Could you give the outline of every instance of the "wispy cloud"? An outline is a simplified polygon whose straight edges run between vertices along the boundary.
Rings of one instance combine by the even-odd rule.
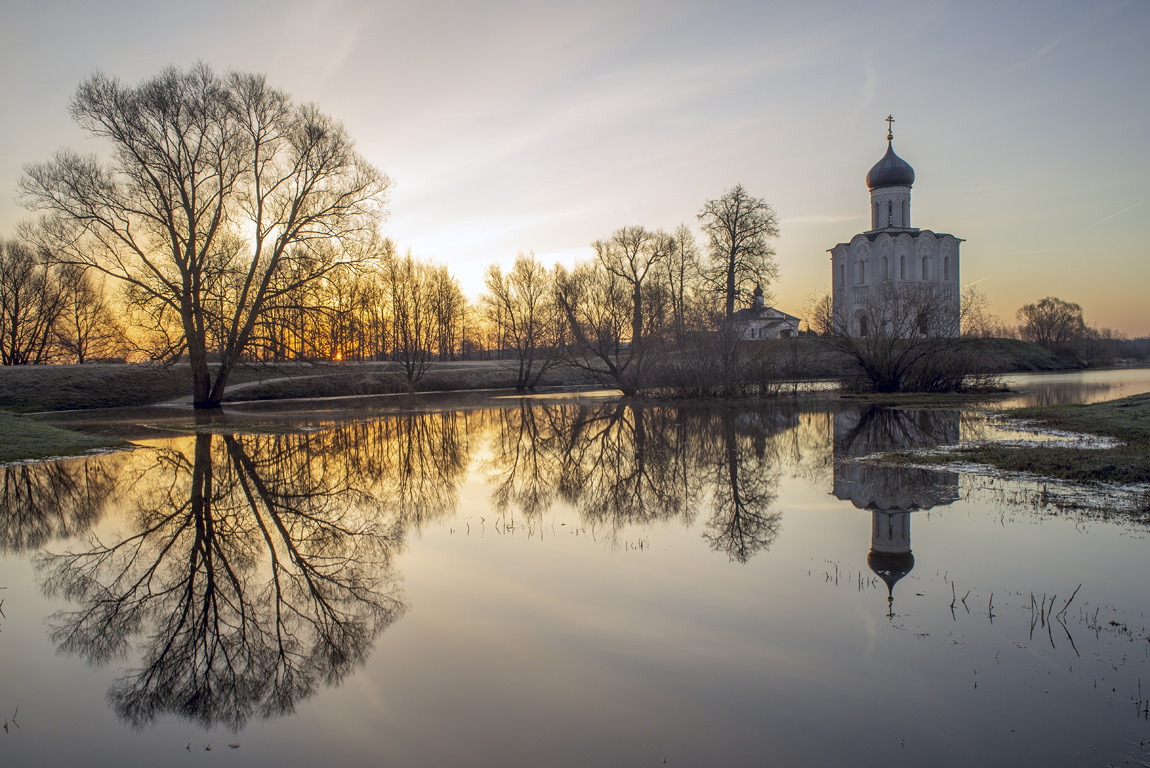
[[[1090,226],[1091,229],[1140,206],[1146,202],[1145,199],[1105,217],[1094,224]]]

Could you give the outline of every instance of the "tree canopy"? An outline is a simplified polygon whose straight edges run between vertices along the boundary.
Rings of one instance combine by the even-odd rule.
[[[161,327],[171,327],[169,355],[188,353],[196,407],[212,407],[221,401],[232,370],[252,343],[260,316],[277,298],[373,255],[372,243],[391,181],[357,154],[346,128],[311,104],[296,105],[286,93],[270,86],[263,75],[234,72],[222,77],[201,63],[186,71],[170,68],[134,87],[99,72],[83,80],[71,102],[71,115],[83,129],[111,145],[108,161],[63,150],[49,161],[28,166],[21,187],[26,205],[45,214],[33,235],[62,261],[94,268],[125,283],[129,298]]]

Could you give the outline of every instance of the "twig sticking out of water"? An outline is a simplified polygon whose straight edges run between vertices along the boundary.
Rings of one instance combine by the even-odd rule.
[[[1079,584],[1064,605],[1057,615],[1061,617],[1065,614],[1070,604],[1080,589],[1082,585]]]

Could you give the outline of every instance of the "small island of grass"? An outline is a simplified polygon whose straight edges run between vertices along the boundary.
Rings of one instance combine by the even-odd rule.
[[[1011,472],[1021,472],[1079,483],[1107,483],[1130,484],[1150,482],[1150,394],[1142,394],[1117,400],[1086,405],[1062,405],[1019,408],[1006,412],[1008,418],[1025,420],[1056,430],[1113,438],[1122,442],[1114,447],[1086,448],[1061,445],[1014,445],[990,442],[964,447],[944,455],[917,456],[898,455],[898,459],[926,463],[972,462]]]

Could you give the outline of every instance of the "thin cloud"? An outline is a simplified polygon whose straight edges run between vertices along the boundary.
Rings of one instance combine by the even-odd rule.
[[[1091,226],[1090,229],[1098,226],[1112,219],[1138,207],[1147,201],[1143,200],[1114,213],[1100,220]]]

